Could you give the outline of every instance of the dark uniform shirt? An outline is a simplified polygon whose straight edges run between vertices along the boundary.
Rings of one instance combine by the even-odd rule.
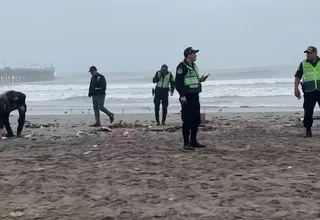
[[[26,95],[20,92],[15,91],[11,90],[13,91],[8,91],[5,93],[0,95],[0,128],[3,128],[4,118],[5,117],[9,117],[10,113],[11,112],[17,109],[21,106],[25,107],[24,108],[24,113],[25,113],[27,109],[26,102]],[[5,109],[3,109],[4,105],[5,103]],[[17,121],[20,123],[22,122]]]
[[[193,69],[195,64],[190,64],[185,60],[181,61],[177,67],[176,72],[175,84],[176,88],[181,98],[182,97],[186,96],[186,93],[184,79],[185,75],[188,73],[188,69],[186,65],[191,66]],[[200,85],[201,87],[201,84]]]
[[[295,78],[296,77],[300,79],[301,79],[303,75],[303,66],[302,62],[301,62],[295,74]],[[319,56],[315,62],[311,62],[307,60],[307,62],[310,62],[311,63],[313,67],[315,67],[320,59]]]
[[[89,96],[98,95],[102,95],[106,94],[106,80],[104,76],[99,73],[96,75],[91,77],[91,79],[89,89]]]

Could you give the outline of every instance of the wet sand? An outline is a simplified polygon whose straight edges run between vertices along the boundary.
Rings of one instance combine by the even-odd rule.
[[[168,119],[168,125],[164,127],[153,126],[151,115],[118,115],[111,133],[87,126],[92,122],[93,116],[29,116],[27,126],[24,130],[25,138],[0,140],[0,219],[76,219],[127,220],[172,219],[223,220],[236,219],[311,220],[320,218],[320,133],[318,123],[315,124],[314,137],[310,139],[303,138],[304,129],[299,123],[300,113],[261,113],[228,114],[222,113],[207,115],[206,127],[202,127],[199,133],[199,141],[208,147],[192,152],[183,152],[179,115],[171,115]],[[16,117],[11,117],[11,122],[16,122]],[[119,123],[120,119],[129,123]],[[12,126],[16,131],[16,123]],[[107,119],[104,124],[108,126]]]

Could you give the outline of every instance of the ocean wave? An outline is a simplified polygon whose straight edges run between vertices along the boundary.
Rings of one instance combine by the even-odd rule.
[[[293,83],[293,78],[279,78],[269,79],[265,78],[267,79],[250,79],[232,80],[223,80],[209,81],[204,83],[204,85],[220,86],[225,85],[245,85],[264,84],[269,84],[288,83]]]
[[[208,98],[219,98],[242,97],[263,97],[292,96],[293,92],[293,89],[291,85],[280,86],[276,86],[276,83],[283,83],[292,82],[292,79],[286,78],[280,79],[251,79],[239,80],[211,81],[204,83],[201,97]],[[15,90],[23,92],[26,94],[29,101],[40,101],[81,99],[87,97],[88,91],[88,85],[80,84],[82,85],[71,84],[59,85],[47,84],[43,85],[39,84],[22,84],[18,85],[0,86],[0,93],[9,90]],[[146,99],[152,99],[151,89],[155,85],[151,84],[118,84],[114,85],[110,84],[107,91],[107,97],[113,99],[121,99],[131,101],[129,100]],[[251,84],[259,84],[268,82],[269,86],[244,86]],[[174,97],[178,96],[176,91]]]
[[[224,99],[233,98],[268,97],[293,96],[293,88],[262,87],[264,88],[249,88],[245,87],[239,88],[222,88],[212,87],[209,89],[205,89],[203,93],[201,93],[201,98],[226,98]],[[24,92],[27,96],[27,100],[32,101],[43,101],[66,100],[66,101],[73,100],[77,100],[87,98],[87,91],[72,90],[68,91],[61,92],[55,91],[27,91],[19,90]],[[146,99],[153,99],[151,94],[151,90],[137,90],[139,91],[125,90],[121,91],[117,90],[108,90],[107,93],[107,98],[113,100],[123,100],[129,102],[137,102],[137,100]],[[178,98],[177,91],[172,98]]]
[[[57,91],[80,90],[88,90],[88,84],[12,84],[14,85],[1,86],[0,91],[12,90],[29,91]],[[239,85],[245,85],[266,84],[289,83],[293,82],[293,78],[266,78],[264,79],[244,79],[238,80],[240,79],[234,80],[209,80],[203,84],[205,86],[216,86]],[[112,90],[119,89],[133,89],[150,88],[154,87],[154,83],[147,83],[143,82],[139,83],[123,83],[113,84],[112,82],[107,85],[108,89]]]

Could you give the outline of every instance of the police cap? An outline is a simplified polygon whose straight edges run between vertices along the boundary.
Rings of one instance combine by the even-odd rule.
[[[189,47],[185,49],[184,52],[184,57],[186,57],[190,54],[197,53],[200,51],[198,50],[196,50],[191,47]]]
[[[317,48],[313,46],[309,46],[304,52],[305,53],[313,53],[313,52],[317,53]]]
[[[161,67],[161,70],[163,70],[167,71],[168,70],[168,66],[165,64],[164,63]]]
[[[94,71],[97,71],[97,68],[95,66],[91,66],[89,69],[89,71],[90,73]]]

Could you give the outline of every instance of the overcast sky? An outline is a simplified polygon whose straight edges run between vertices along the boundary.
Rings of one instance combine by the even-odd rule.
[[[183,50],[188,46],[200,49],[197,64],[202,69],[217,69],[247,67],[291,65],[296,66],[305,57],[302,51],[310,45],[320,46],[319,12],[320,0],[140,0],[6,0],[0,0],[1,9],[0,16],[0,66],[3,67],[3,59],[7,66],[16,66],[23,61],[29,65],[29,60],[36,60],[52,62],[58,72],[86,71],[90,65],[95,65],[102,71],[135,71],[157,70],[163,63],[167,63],[171,70],[175,68],[179,61],[183,60]]]

